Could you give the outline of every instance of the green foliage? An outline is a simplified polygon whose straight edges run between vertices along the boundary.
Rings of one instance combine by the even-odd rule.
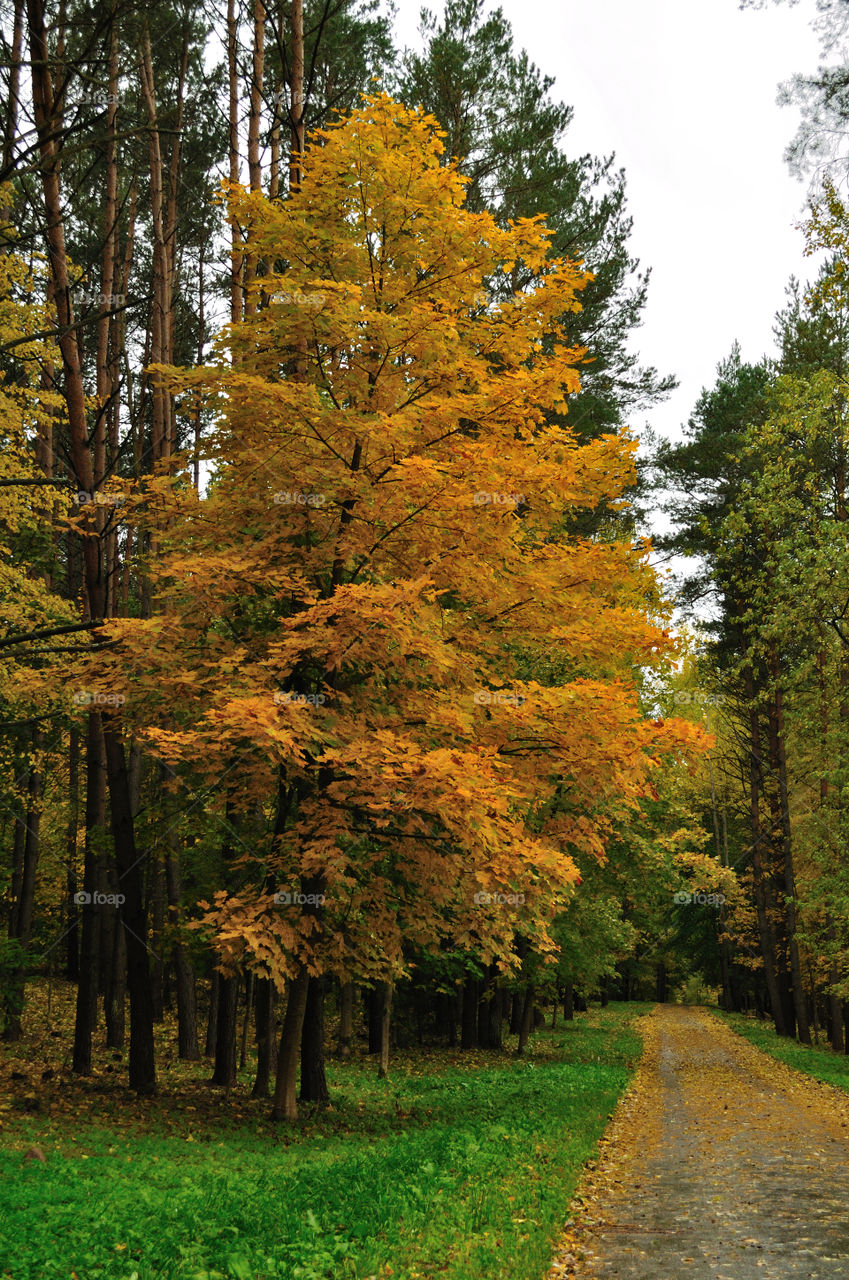
[[[742,361],[739,345],[735,343],[728,358],[718,364],[716,385],[702,392],[686,428],[683,443],[662,442],[654,458],[657,490],[664,492],[663,509],[673,520],[673,532],[655,540],[660,550],[690,557],[699,557],[701,562],[680,586],[679,598],[684,607],[692,607],[710,592],[723,608],[728,589],[717,572],[717,558],[720,551],[719,530],[722,521],[736,508],[742,488],[752,473],[752,462],[739,456],[748,427],[765,419],[770,373],[765,364],[748,364]],[[713,630],[722,633],[722,623]]]

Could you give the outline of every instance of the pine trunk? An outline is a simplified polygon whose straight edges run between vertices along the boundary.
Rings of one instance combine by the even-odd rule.
[[[769,710],[769,734],[770,760],[778,786],[779,826],[784,882],[785,923],[792,989],[793,1005],[798,1038],[802,1043],[811,1044],[811,1038],[803,984],[797,934],[796,890],[788,791],[782,693],[779,684],[779,668],[777,654],[773,653],[771,662],[774,688]]]
[[[87,725],[85,839],[81,918],[80,973],[77,991],[72,1070],[78,1074],[90,1074],[92,1062],[92,1038],[97,1021],[98,969],[101,914],[93,900],[99,883],[99,865],[96,833],[105,827],[105,765],[100,716],[98,712],[89,712]]]
[[[89,443],[88,408],[72,305],[72,290],[65,242],[56,135],[56,110],[50,73],[50,50],[44,17],[43,0],[27,0],[33,112],[38,145],[51,281],[58,323],[57,341],[62,357],[70,471],[78,490],[91,493],[95,487]],[[121,733],[121,713],[110,710],[101,714],[111,802],[112,828],[121,893],[126,897],[121,916],[127,932],[128,978],[131,1014],[130,1085],[142,1094],[155,1090],[154,1038],[146,944],[147,930],[141,891],[140,859],[136,847]],[[101,550],[96,538],[82,538],[86,594],[91,619],[97,621],[107,617],[108,595]]]
[[[77,836],[79,821],[79,781],[80,735],[78,727],[72,726],[69,736],[69,804],[65,843],[67,904],[65,946],[65,976],[69,981],[77,982],[79,978],[79,907],[74,898],[78,890],[77,867]]]
[[[779,990],[776,940],[770,917],[770,891],[764,857],[765,843],[760,814],[762,785],[761,772],[761,732],[754,677],[751,667],[747,667],[744,674],[746,699],[749,719],[749,810],[752,839],[752,871],[758,928],[765,981],[776,1032],[780,1035],[787,1035],[784,1009]]]

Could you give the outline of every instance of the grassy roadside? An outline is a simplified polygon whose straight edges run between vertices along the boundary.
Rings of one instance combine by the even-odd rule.
[[[388,1082],[375,1081],[373,1064],[330,1065],[334,1110],[287,1133],[256,1124],[252,1131],[192,1123],[107,1124],[71,1114],[17,1116],[5,1123],[0,1148],[0,1276],[8,1280],[336,1280],[392,1277],[397,1280],[537,1280],[545,1271],[582,1165],[590,1156],[639,1057],[640,1043],[631,1024],[648,1006],[614,1005],[577,1016],[574,1024],[536,1034],[527,1059],[479,1057],[475,1067],[405,1054]],[[46,1160],[27,1160],[23,1153],[28,1143],[39,1144]]]
[[[810,1047],[788,1038],[777,1036],[771,1022],[762,1021],[740,1014],[727,1013],[721,1010],[711,1009],[712,1013],[755,1046],[783,1063],[824,1083],[849,1091],[849,1057],[835,1053],[828,1046]]]

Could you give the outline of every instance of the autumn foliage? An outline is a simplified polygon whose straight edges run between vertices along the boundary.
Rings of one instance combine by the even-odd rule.
[[[244,963],[282,983],[301,968],[369,981],[403,973],[409,948],[457,947],[510,968],[519,933],[542,952],[552,949],[551,922],[576,891],[575,851],[601,859],[612,827],[649,792],[658,755],[681,750],[699,735],[685,723],[648,722],[638,709],[633,670],[667,661],[672,649],[659,592],[642,545],[572,532],[578,513],[618,505],[634,476],[634,441],[614,435],[581,445],[555,420],[578,390],[583,351],[566,345],[557,322],[578,308],[587,276],[580,264],[549,257],[546,230],[538,218],[499,228],[490,215],[464,209],[464,180],[443,159],[436,122],[381,95],[314,139],[298,198],[281,203],[231,185],[225,198],[260,265],[246,319],[225,328],[207,367],[156,370],[162,386],[179,395],[182,412],[214,412],[206,494],[198,499],[178,474],[147,487],[137,504],[157,523],[156,616],[111,624],[120,645],[98,668],[112,687],[127,684],[127,716],[171,767],[215,789],[223,818],[241,833],[232,851],[230,882],[216,893],[203,916],[225,967]],[[533,287],[510,289],[517,262],[533,272]]]

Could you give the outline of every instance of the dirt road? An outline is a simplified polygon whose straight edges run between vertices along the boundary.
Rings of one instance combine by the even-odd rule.
[[[550,1278],[573,1276],[581,1280],[849,1280],[849,1096],[800,1076],[749,1045],[705,1010],[663,1005],[644,1021],[645,1053],[631,1092],[621,1105],[577,1208],[581,1227],[566,1236]]]

